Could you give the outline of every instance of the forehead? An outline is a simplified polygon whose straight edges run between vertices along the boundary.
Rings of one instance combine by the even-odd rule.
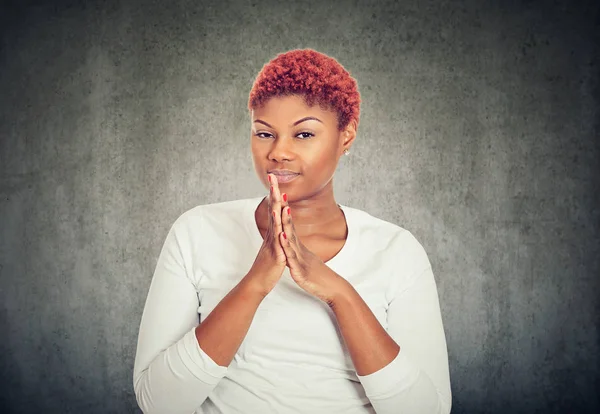
[[[306,104],[302,96],[296,95],[290,95],[288,96],[281,96],[273,97],[266,101],[262,106],[257,108],[252,111],[252,120],[260,119],[270,123],[273,122],[279,122],[287,124],[307,116],[314,116],[318,118],[326,124],[333,123],[337,123],[337,115],[334,111],[322,108],[317,104],[310,106]]]

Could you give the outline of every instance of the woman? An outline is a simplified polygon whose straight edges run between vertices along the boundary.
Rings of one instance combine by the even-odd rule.
[[[138,403],[145,413],[433,413],[449,413],[451,398],[447,352],[435,280],[425,250],[409,231],[353,208],[335,203],[332,178],[341,154],[348,154],[357,132],[360,98],[355,80],[336,60],[310,49],[282,53],[263,67],[253,86],[248,104],[252,120],[251,148],[256,174],[269,191],[267,196],[198,206],[182,214],[169,230],[152,279],[141,322],[134,369],[134,387]]]

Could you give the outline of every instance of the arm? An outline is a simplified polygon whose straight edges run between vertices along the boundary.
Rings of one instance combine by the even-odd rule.
[[[265,296],[250,282],[252,273],[248,273],[219,303],[200,325],[195,328],[195,335],[202,349],[218,364],[222,366],[228,366],[231,362],[248,331],[257,309]]]
[[[432,414],[449,414],[451,406],[451,395],[447,351],[436,286],[431,267],[423,270],[416,272],[407,284],[402,285],[390,302],[387,314],[388,328],[386,332],[361,297],[349,283],[345,284],[332,307],[361,382],[377,414],[405,413]]]
[[[342,335],[347,346],[356,371],[358,376],[365,376],[378,371],[389,364],[398,354],[400,349],[398,345],[381,325],[366,303],[350,283],[340,277],[340,282],[343,286],[333,302],[331,308],[335,316]]]
[[[246,334],[262,296],[255,294],[246,277],[228,293],[200,325],[197,311],[199,303],[195,287],[187,272],[184,257],[187,253],[185,243],[185,229],[179,228],[177,221],[170,229],[160,254],[146,301],[140,326],[134,369],[134,388],[138,404],[144,413],[190,413],[197,409],[225,375],[228,366]]]

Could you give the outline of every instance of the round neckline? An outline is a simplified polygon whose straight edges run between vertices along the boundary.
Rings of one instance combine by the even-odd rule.
[[[350,257],[356,243],[356,228],[353,215],[350,208],[344,205],[338,204],[345,217],[347,229],[347,236],[344,244],[339,252],[329,260],[323,263],[330,267],[341,261],[343,262],[346,257]],[[245,217],[246,229],[252,240],[252,242],[258,249],[262,245],[263,239],[256,222],[255,215],[256,210],[260,204],[267,196],[247,199],[246,208],[244,213]]]

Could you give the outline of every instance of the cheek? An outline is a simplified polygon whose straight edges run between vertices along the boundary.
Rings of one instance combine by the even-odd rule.
[[[254,142],[254,140],[251,140],[250,148],[252,155],[253,158],[256,158],[257,154],[257,148]]]
[[[335,155],[335,151],[330,148],[323,148],[317,150],[313,152],[309,160],[307,160],[310,167],[313,172],[317,172],[321,171],[325,173],[330,169],[335,169],[336,160]]]
[[[251,145],[250,144],[251,155],[252,159],[255,164],[263,162],[264,155],[260,148],[260,146],[257,146],[253,141]]]
[[[253,163],[255,171],[255,172],[260,179],[263,183],[266,179],[266,173],[265,168],[261,163],[258,159],[257,161],[253,156]],[[265,175],[265,177],[263,180],[263,175]]]
[[[264,167],[261,162],[260,158],[256,152],[252,151],[251,157],[254,168],[257,174],[260,176]]]

